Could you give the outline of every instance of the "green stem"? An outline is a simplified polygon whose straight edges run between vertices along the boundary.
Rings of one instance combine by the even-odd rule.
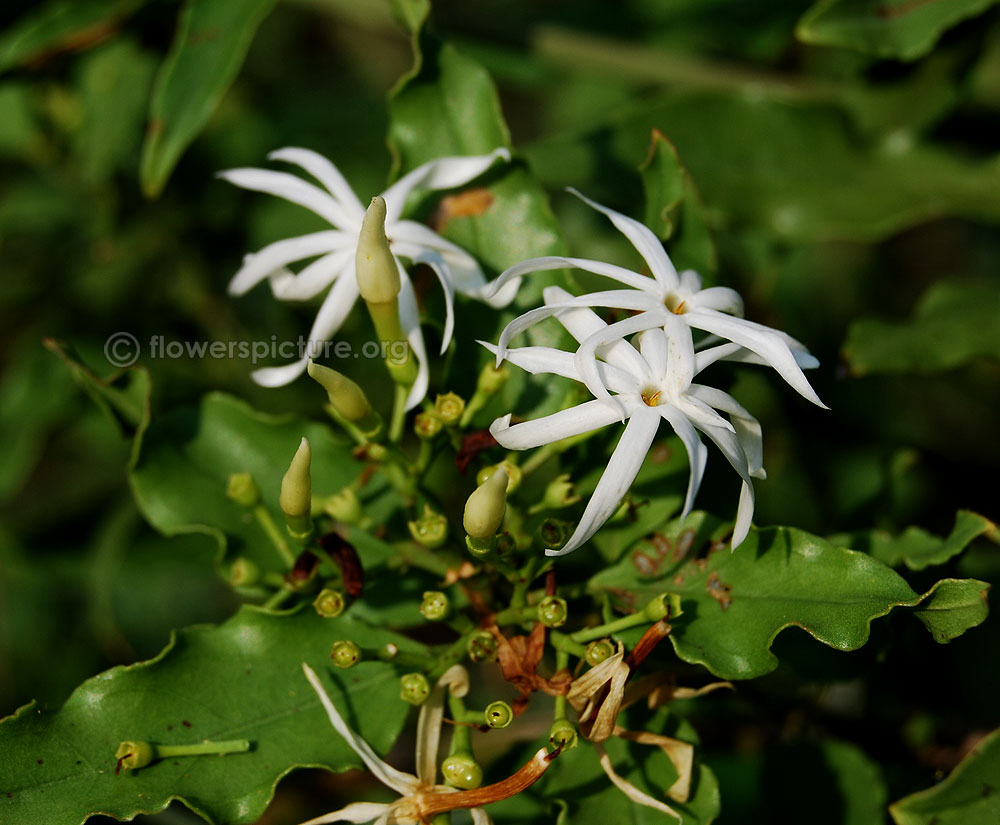
[[[284,587],[277,591],[268,598],[261,607],[268,610],[275,609],[279,607],[291,596],[294,591],[288,587]]]
[[[520,624],[537,621],[537,607],[532,606],[528,607],[511,607],[501,611],[494,616],[495,623],[499,626],[503,625]]]
[[[253,514],[259,524],[265,532],[286,565],[290,569],[294,566],[296,557],[292,552],[283,532],[279,529],[266,506],[258,503],[253,509]]]
[[[556,695],[554,703],[554,722],[558,720],[567,718],[567,700],[566,695]],[[567,651],[557,648],[555,663],[557,672],[569,666],[569,655]]]
[[[446,671],[453,665],[461,661],[465,656],[469,635],[476,629],[475,628],[464,634],[456,640],[436,659],[436,663],[427,674],[428,680],[433,684]]]
[[[219,742],[207,741],[201,743],[185,745],[155,745],[157,757],[162,758],[181,756],[212,755],[246,752],[250,750],[250,742],[246,740],[228,740]]]
[[[557,652],[557,670],[559,667],[558,662],[560,656],[566,657],[572,655],[582,659],[586,654],[586,646],[575,641],[569,636],[553,629],[549,633],[549,638],[551,643]]]
[[[450,747],[449,755],[464,754],[471,754],[471,728],[464,724],[455,724]],[[451,717],[457,723],[464,722],[468,712],[462,698],[449,691],[448,701]]]
[[[601,625],[576,632],[569,637],[571,641],[583,644],[639,626],[651,624],[651,620],[643,610]]]
[[[399,442],[402,436],[406,413],[405,409],[405,405],[408,394],[408,386],[401,384],[396,384],[395,391],[394,400],[388,436],[390,441],[395,444]]]

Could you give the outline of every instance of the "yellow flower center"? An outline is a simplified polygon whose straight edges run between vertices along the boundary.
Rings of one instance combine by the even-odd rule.
[[[664,303],[668,310],[673,313],[678,315],[683,314],[687,311],[686,304],[686,299],[683,299],[675,293],[670,293],[665,298]]]
[[[647,406],[654,407],[659,405],[662,394],[662,390],[655,388],[646,388],[641,393],[642,400]]]

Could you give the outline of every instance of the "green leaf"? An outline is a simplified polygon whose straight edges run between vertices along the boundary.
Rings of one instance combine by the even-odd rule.
[[[150,122],[141,160],[140,177],[143,192],[150,198],[159,194],[183,152],[209,120],[240,69],[258,27],[276,0],[227,0],[223,2],[200,2],[189,0],[180,15],[174,42],[157,75],[150,106]]]
[[[889,566],[897,567],[903,564],[911,570],[921,570],[929,566],[942,564],[961,552],[978,537],[984,536],[995,542],[1000,541],[995,523],[976,513],[964,510],[957,513],[954,528],[944,540],[934,536],[919,527],[911,527],[895,538],[888,531],[879,530],[829,536],[831,542],[866,552]]]
[[[851,48],[886,59],[914,60],[930,52],[944,32],[961,21],[979,14],[994,4],[994,0],[881,0],[819,0],[801,19],[796,29],[796,36],[805,43]]]
[[[14,23],[0,38],[0,73],[15,67],[39,61],[66,51],[76,51],[99,42],[114,33],[124,19],[141,5],[142,0],[55,0],[34,8]]]
[[[673,145],[658,129],[654,129],[647,158],[640,167],[646,198],[646,224],[653,229],[662,240],[671,240],[668,249],[674,264],[680,270],[689,268],[708,275],[715,272],[717,265],[716,254],[698,194]]]
[[[162,810],[175,798],[212,823],[251,823],[265,811],[279,779],[297,767],[320,767],[336,771],[360,766],[360,761],[333,729],[300,667],[304,660],[317,670],[347,722],[379,752],[385,754],[401,729],[409,709],[398,697],[398,675],[390,664],[364,661],[346,672],[330,667],[327,657],[331,639],[348,638],[367,648],[396,642],[402,649],[419,650],[419,646],[404,638],[346,618],[322,619],[309,608],[292,615],[272,615],[247,606],[223,625],[182,630],[157,658],[140,664],[114,668],[82,684],[56,713],[28,705],[0,723],[0,766],[5,794],[0,794],[0,821],[55,825],[78,825],[97,812],[125,819]],[[250,752],[222,757],[180,757],[161,760],[137,771],[115,775],[115,751],[120,741],[135,740],[164,744],[198,743],[204,740],[250,740]]]
[[[358,468],[346,441],[333,435],[328,427],[293,416],[271,416],[258,413],[243,402],[224,394],[209,394],[197,409],[184,409],[156,418],[138,443],[130,476],[137,503],[149,522],[164,534],[199,532],[213,536],[218,542],[221,557],[225,553],[247,557],[264,569],[285,571],[281,559],[261,524],[244,509],[225,496],[229,474],[248,471],[261,491],[261,500],[283,535],[283,518],[277,505],[281,479],[303,435],[309,439],[312,449],[313,495],[318,498],[337,492],[354,479]]]
[[[414,35],[419,34],[430,12],[430,0],[389,0],[393,14],[407,32]]]
[[[914,610],[914,614],[927,628],[937,642],[944,644],[961,635],[968,629],[983,623],[989,612],[987,593],[992,585],[985,582],[972,579],[945,579],[937,582],[931,590],[923,596],[919,606]]]
[[[1000,820],[1000,789],[998,781],[1000,774],[1000,728],[983,738],[969,753],[944,781],[928,789],[909,795],[891,805],[889,810],[897,825],[993,825]]]
[[[752,529],[742,546],[731,552],[727,543],[712,541],[706,557],[684,559],[710,536],[721,537],[702,513],[694,513],[682,524],[675,521],[646,550],[641,547],[590,580],[589,589],[607,593],[631,609],[664,592],[680,595],[684,612],[674,623],[670,638],[678,655],[687,662],[702,664],[724,679],[749,679],[773,670],[779,662],[770,649],[775,637],[787,627],[798,626],[818,640],[840,650],[854,650],[867,643],[871,621],[898,607],[919,605],[925,612],[919,617],[939,641],[954,637],[982,620],[986,613],[969,604],[969,584],[943,582],[921,597],[892,569],[864,553],[843,548],[800,530],[784,527]]]
[[[861,375],[876,373],[932,373],[960,366],[978,357],[1000,358],[1000,327],[995,323],[1000,311],[1000,285],[993,283],[958,282],[943,280],[930,287],[922,297],[911,320],[902,322],[890,322],[874,319],[860,319],[850,326],[843,352],[854,374]]]

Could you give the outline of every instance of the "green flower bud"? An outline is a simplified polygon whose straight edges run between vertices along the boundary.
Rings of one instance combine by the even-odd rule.
[[[680,604],[680,597],[676,594],[668,593],[664,593],[653,598],[644,608],[644,612],[647,618],[652,622],[659,621],[666,618],[679,616],[682,612]]]
[[[359,385],[344,375],[332,369],[309,360],[307,367],[308,374],[327,391],[329,401],[336,411],[345,419],[352,422],[360,422],[372,413],[372,408],[366,395]]]
[[[564,750],[568,750],[576,746],[577,742],[577,733],[574,725],[564,718],[556,720],[551,727],[549,739],[551,745],[555,748],[561,748]]]
[[[157,756],[156,747],[151,743],[140,741],[125,741],[120,743],[114,756],[118,761],[118,767],[116,773],[120,770],[137,770],[150,764]]]
[[[542,502],[544,509],[561,509],[576,503],[582,498],[575,493],[575,485],[571,482],[569,473],[565,473],[558,476],[548,484],[544,493]]]
[[[467,652],[470,659],[474,662],[485,662],[494,660],[496,658],[498,646],[496,639],[489,631],[479,630],[471,634],[467,643]]]
[[[604,661],[614,654],[615,650],[614,646],[610,639],[605,638],[591,642],[587,647],[585,657],[586,662],[590,665],[594,666]]]
[[[259,490],[253,479],[249,473],[232,473],[228,479],[226,493],[227,497],[239,505],[248,509],[255,507],[259,503],[260,497]]]
[[[342,668],[349,668],[355,665],[361,659],[361,653],[359,647],[353,642],[349,640],[341,640],[333,643],[331,650],[330,657],[336,666]]]
[[[501,700],[497,700],[489,704],[484,711],[484,716],[485,722],[490,728],[501,729],[510,725],[514,718],[513,708],[506,702]]]
[[[441,421],[446,426],[453,426],[458,424],[465,409],[465,401],[459,396],[451,391],[445,394],[437,396],[434,405],[434,413]]]
[[[501,389],[508,379],[510,374],[508,369],[504,366],[496,368],[489,362],[481,371],[477,380],[477,392],[487,395],[492,395],[496,393]]]
[[[437,436],[443,429],[443,421],[433,413],[423,412],[416,415],[414,421],[414,430],[417,436],[424,440],[430,440]]]
[[[353,487],[347,486],[331,496],[324,502],[323,510],[335,520],[347,524],[356,524],[364,518],[364,511],[361,503]]]
[[[492,538],[502,524],[506,511],[506,492],[509,476],[503,467],[499,467],[471,494],[466,503],[463,522],[466,532],[472,537],[482,539]]]
[[[339,590],[331,588],[323,588],[313,602],[313,607],[319,615],[325,618],[334,618],[340,615],[343,611],[345,607],[345,600],[343,595]]]
[[[311,533],[311,479],[310,475],[311,449],[308,440],[303,437],[286,473],[282,479],[279,503],[286,520],[289,531],[294,537],[303,537]]]
[[[565,520],[550,517],[543,520],[536,532],[536,538],[543,547],[549,549],[559,549],[568,541],[573,531],[573,525]]]
[[[373,197],[362,222],[356,256],[356,275],[361,296],[368,303],[382,304],[396,301],[401,285],[398,267],[385,234],[386,204],[382,197]]]
[[[428,698],[430,691],[430,686],[427,679],[424,674],[417,672],[402,675],[400,682],[400,695],[402,699],[408,703],[416,706],[421,704]]]
[[[429,621],[442,621],[446,619],[450,612],[450,601],[448,597],[445,593],[438,591],[428,591],[423,594],[423,600],[419,609],[422,616]]]
[[[464,753],[459,753],[447,757],[441,765],[441,772],[447,785],[464,790],[469,790],[477,788],[482,784],[483,773],[481,768],[470,754]]]
[[[423,516],[414,522],[408,522],[409,531],[413,539],[421,545],[430,549],[435,549],[441,547],[447,539],[448,533],[448,523],[446,518],[442,515],[433,511],[429,506],[425,505]]]
[[[509,459],[505,459],[498,464],[482,468],[477,474],[477,484],[483,484],[497,469],[503,469],[507,472],[508,478],[506,491],[508,495],[516,491],[520,485],[522,478],[522,471],[514,462]]]
[[[552,628],[562,626],[566,621],[568,617],[568,607],[567,602],[563,598],[553,595],[544,597],[538,606],[538,619],[544,626]]]
[[[229,571],[229,582],[232,587],[242,587],[251,586],[260,580],[260,568],[252,561],[244,557],[239,557],[233,561]]]

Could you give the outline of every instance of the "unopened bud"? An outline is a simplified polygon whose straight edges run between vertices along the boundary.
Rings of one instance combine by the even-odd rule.
[[[333,643],[331,650],[330,657],[336,666],[342,668],[349,668],[355,665],[361,659],[361,653],[359,647],[353,642],[349,640],[341,640]]]
[[[434,413],[441,421],[446,426],[453,426],[459,423],[465,408],[465,401],[459,396],[451,391],[445,394],[437,396],[434,405]]]
[[[560,748],[563,750],[567,750],[576,746],[577,742],[577,734],[575,726],[564,718],[556,720],[551,727],[549,739],[551,745],[555,748]]]
[[[481,785],[483,778],[483,773],[481,768],[471,755],[466,753],[460,753],[446,757],[441,766],[441,772],[447,785],[464,790],[469,790],[477,788]]]
[[[414,540],[421,545],[430,549],[435,549],[441,547],[447,539],[448,533],[448,522],[444,516],[435,512],[425,505],[424,513],[416,522],[408,522],[409,532]]]
[[[610,658],[615,653],[615,648],[609,638],[592,641],[586,648],[585,660],[589,665],[594,666]]]
[[[391,251],[385,230],[386,204],[382,197],[374,197],[369,206],[362,222],[356,256],[356,275],[361,296],[367,303],[383,304],[391,301],[395,302],[400,291],[401,285],[397,263]]]
[[[416,435],[423,440],[428,440],[432,439],[440,433],[443,428],[443,421],[433,413],[425,412],[421,412],[415,416],[414,423],[414,430]]]
[[[319,615],[325,618],[334,618],[340,615],[343,611],[345,607],[345,600],[343,594],[338,590],[331,588],[323,588],[313,602],[313,607]]]
[[[552,628],[562,626],[566,621],[568,617],[568,607],[567,602],[563,598],[553,595],[544,597],[538,606],[538,619],[544,626]]]
[[[669,593],[663,593],[653,598],[644,608],[644,612],[647,618],[652,622],[659,621],[668,617],[673,618],[680,615],[682,611],[681,609],[680,598],[677,594]]]
[[[157,756],[157,749],[152,743],[141,741],[123,741],[118,747],[114,757],[118,760],[118,768],[125,771],[140,769],[150,764]]]
[[[560,509],[576,503],[582,498],[575,493],[575,485],[571,482],[569,473],[565,473],[558,476],[549,483],[543,495],[543,505],[545,509]]]
[[[498,392],[503,386],[509,378],[509,371],[504,365],[499,368],[495,368],[492,364],[488,363],[482,370],[479,375],[477,381],[477,392],[487,395],[492,395]]]
[[[227,497],[239,505],[249,509],[254,507],[258,504],[260,499],[259,490],[253,479],[249,473],[232,473],[228,479],[226,492]]]
[[[505,459],[498,464],[482,468],[477,474],[477,484],[483,484],[487,478],[499,469],[503,469],[507,472],[508,478],[506,491],[508,495],[516,491],[521,484],[522,476],[522,471],[514,462],[509,459]]]
[[[251,586],[259,581],[260,577],[260,568],[252,561],[244,557],[239,557],[233,561],[229,571],[229,582],[232,587],[244,587]]]
[[[471,494],[466,503],[463,522],[466,531],[472,538],[485,539],[492,538],[502,524],[506,511],[506,490],[508,482],[508,474],[502,466],[495,471]]]
[[[415,672],[403,675],[400,681],[400,695],[403,700],[412,705],[420,705],[426,700],[430,692],[430,686],[426,677],[421,673]]]
[[[501,729],[510,725],[514,717],[513,709],[506,701],[498,700],[488,704],[484,711],[484,718],[486,723],[490,728]]]
[[[560,549],[569,539],[573,531],[573,527],[570,523],[563,520],[549,517],[543,520],[537,529],[536,535],[541,546],[547,549]]]
[[[445,593],[438,591],[428,591],[423,594],[423,599],[419,609],[422,616],[429,621],[442,621],[446,619],[450,612],[450,601],[448,597]]]
[[[365,393],[359,385],[344,375],[330,368],[317,364],[310,360],[307,367],[308,374],[327,391],[330,403],[338,414],[348,421],[358,424],[363,431],[370,432],[373,428],[377,430],[380,423]]]
[[[347,524],[356,524],[363,519],[364,513],[362,505],[353,487],[347,486],[328,498],[323,506],[324,511],[335,520]]]
[[[310,475],[311,449],[308,440],[303,437],[286,473],[282,479],[279,503],[286,520],[289,531],[295,537],[306,537],[311,531],[311,479]]]
[[[467,652],[470,659],[474,662],[486,662],[491,661],[496,658],[498,647],[497,641],[491,633],[487,631],[479,630],[471,634],[467,643]]]

